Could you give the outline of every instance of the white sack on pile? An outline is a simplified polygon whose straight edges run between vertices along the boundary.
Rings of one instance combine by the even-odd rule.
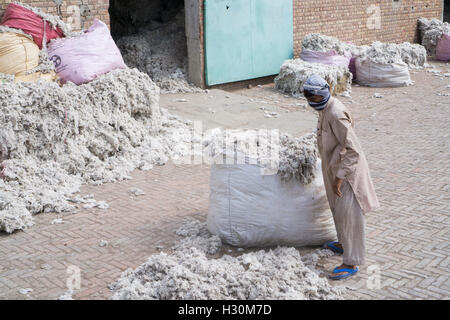
[[[364,60],[360,58],[356,58],[356,67],[357,81],[360,85],[372,87],[397,87],[406,86],[412,84],[407,64],[403,62],[381,63],[374,62],[369,59]]]

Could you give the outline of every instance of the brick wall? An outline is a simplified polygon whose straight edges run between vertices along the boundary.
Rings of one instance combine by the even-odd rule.
[[[384,42],[418,42],[417,23],[417,17],[436,18],[440,19],[442,14],[443,6],[443,0],[401,0],[397,1],[387,0],[294,0],[294,50],[296,58],[301,51],[301,42],[304,36],[310,33],[319,33],[336,37],[345,41],[351,41],[357,44],[369,44],[376,40]],[[380,15],[380,29],[377,28],[375,16],[379,7]],[[370,27],[367,26],[368,18]]]
[[[109,0],[69,0],[67,1],[62,1],[61,12],[60,16],[64,22],[69,23],[74,26],[74,31],[80,28],[88,28],[96,17],[104,22],[109,26],[110,20],[108,10],[109,4]],[[55,2],[52,0],[23,0],[19,2],[40,8],[45,12],[50,14],[57,15],[57,8]],[[86,18],[86,19],[79,15],[79,9],[82,2],[90,8],[90,16]],[[12,0],[0,0],[0,16],[2,16],[5,9]]]

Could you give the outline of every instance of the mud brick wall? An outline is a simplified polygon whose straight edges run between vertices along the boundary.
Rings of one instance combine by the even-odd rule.
[[[67,1],[62,1],[60,18],[61,17],[63,21],[72,25],[74,30],[78,30],[81,28],[88,28],[92,23],[95,17],[96,18],[104,22],[109,26],[110,22],[109,14],[108,10],[109,6],[109,0],[71,0]],[[41,9],[45,12],[50,14],[57,15],[57,6],[53,0],[42,1],[36,0],[22,0],[21,2]],[[15,1],[9,0],[0,0],[0,17],[1,17],[8,4]],[[80,5],[87,5],[90,10],[90,14],[86,17],[83,17],[80,11]]]

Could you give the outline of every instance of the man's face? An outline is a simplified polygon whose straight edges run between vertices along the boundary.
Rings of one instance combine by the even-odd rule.
[[[316,95],[314,95],[306,98],[308,101],[309,102],[319,103],[320,102],[324,99],[322,96]]]

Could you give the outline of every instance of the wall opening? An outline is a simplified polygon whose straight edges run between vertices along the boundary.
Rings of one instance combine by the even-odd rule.
[[[122,54],[127,65],[132,68],[137,68],[141,71],[147,73],[153,81],[157,83],[163,93],[188,92],[195,91],[199,89],[188,83],[188,57],[185,18],[185,9],[184,0],[111,0],[109,9],[110,17],[111,32]]]
[[[445,0],[444,3],[443,22],[449,22],[450,24],[450,0]]]

